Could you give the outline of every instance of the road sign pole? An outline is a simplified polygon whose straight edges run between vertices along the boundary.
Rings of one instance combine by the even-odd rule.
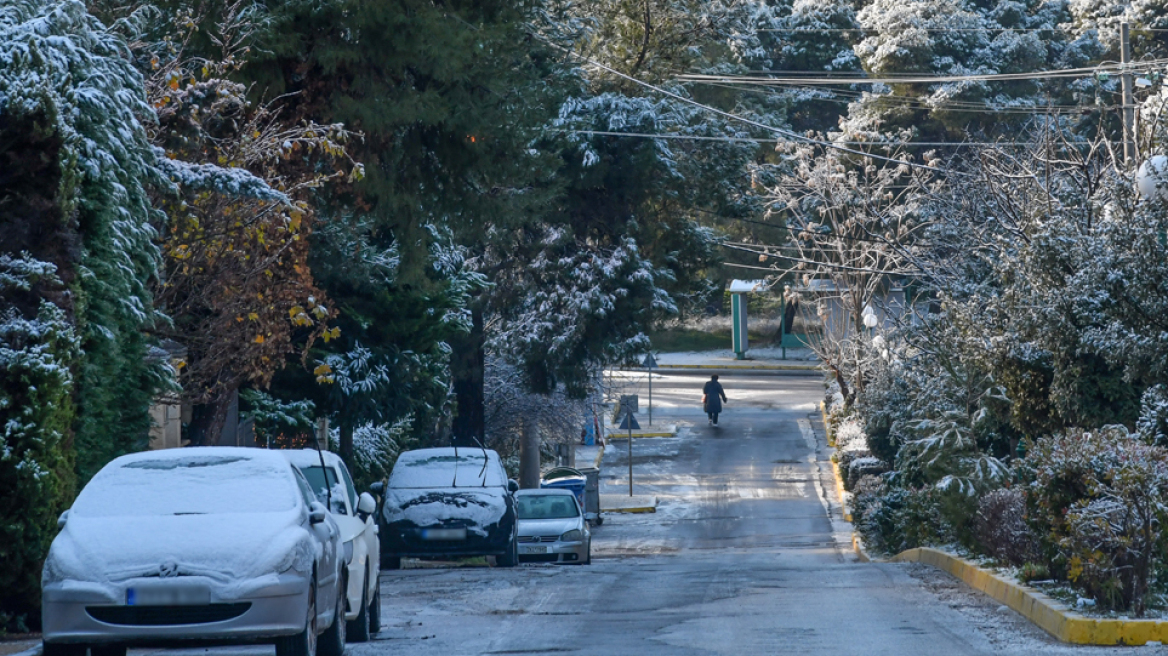
[[[629,478],[629,496],[633,497],[633,476],[632,453],[632,443],[633,439],[632,432],[632,417],[630,412],[628,424],[629,428],[628,441],[628,456]]]

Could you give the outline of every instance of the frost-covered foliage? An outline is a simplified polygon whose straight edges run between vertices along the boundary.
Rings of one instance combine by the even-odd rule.
[[[1137,617],[1143,616],[1154,587],[1160,582],[1156,576],[1168,562],[1162,528],[1168,516],[1168,449],[1147,444],[1120,425],[1089,432],[1076,430],[1039,440],[1020,467],[1022,478],[1028,482],[1030,520],[1050,551],[1056,554],[1054,562],[1070,581],[1078,583],[1105,609],[1132,610]]]
[[[872,77],[889,78],[912,75],[969,75],[1023,73],[1084,66],[1104,53],[1095,31],[1070,31],[1075,18],[1065,2],[1020,3],[1016,2],[977,3],[960,0],[873,0],[856,14],[865,36],[855,46],[855,54]],[[927,140],[980,132],[995,134],[1026,124],[1048,104],[1074,104],[1082,87],[1080,82],[1038,75],[1007,81],[959,80],[928,82],[892,82],[865,94],[849,108],[842,132],[847,139],[877,131],[904,128]]]
[[[591,397],[580,399],[570,397],[562,385],[548,394],[535,394],[527,391],[521,370],[498,355],[487,355],[485,376],[485,422],[487,446],[498,452],[509,472],[516,474],[518,470],[520,440],[525,420],[538,431],[545,454],[551,456],[556,444],[575,444],[580,442],[581,430],[592,417],[591,409],[598,399]]]
[[[27,253],[18,256],[0,255],[0,496],[6,501],[0,509],[0,558],[7,564],[0,578],[0,618],[35,616],[40,596],[39,577],[42,561],[56,530],[55,519],[71,503],[74,491],[73,455],[70,442],[74,412],[74,373],[80,354],[76,334],[63,309],[42,298],[37,305],[33,290],[59,286],[54,265],[33,259]],[[0,621],[0,632],[6,628]]]
[[[352,474],[358,487],[363,488],[375,481],[385,479],[389,474],[397,457],[402,451],[407,450],[416,442],[411,437],[413,417],[408,415],[390,423],[378,423],[370,422],[356,426],[353,432],[353,445]]]
[[[165,185],[144,128],[154,114],[145,99],[142,78],[126,59],[126,46],[86,12],[84,3],[22,0],[0,6],[0,112],[6,125],[17,128],[30,118],[40,124],[37,132],[3,136],[4,140],[54,134],[60,149],[45,154],[57,163],[53,178],[60,185],[47,196],[58,205],[76,247],[73,253],[54,251],[51,257],[76,295],[67,302],[75,316],[84,354],[79,364],[75,386],[77,465],[83,479],[93,474],[107,459],[143,445],[149,422],[147,408],[154,390],[162,384],[162,365],[147,358],[147,340],[143,331],[158,323],[148,282],[156,275],[158,256],[153,226],[158,216],[151,206],[148,185]],[[5,217],[6,230],[27,234],[18,217]],[[63,245],[37,244],[29,248],[60,249]]]

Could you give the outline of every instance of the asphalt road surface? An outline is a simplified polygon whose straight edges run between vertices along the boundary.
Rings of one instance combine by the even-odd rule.
[[[700,408],[700,390],[706,376],[670,376],[654,378],[654,423],[679,423],[680,437],[636,439],[633,445],[635,493],[658,495],[660,504],[657,514],[611,515],[595,530],[592,566],[525,565],[512,570],[481,566],[425,566],[382,574],[383,629],[371,643],[348,645],[351,656],[515,654],[695,655],[736,654],[962,655],[967,654],[1131,653],[1130,649],[1073,648],[1059,644],[1008,609],[969,590],[950,577],[922,565],[858,563],[850,549],[850,527],[840,521],[822,432],[814,417],[824,389],[818,378],[805,376],[722,376],[729,400],[719,427],[709,427]],[[603,493],[627,493],[626,441],[613,441],[606,452],[602,474]],[[268,655],[272,648],[234,648],[213,651]],[[628,378],[630,392],[644,383],[644,374]],[[647,390],[641,389],[642,419],[646,416]]]

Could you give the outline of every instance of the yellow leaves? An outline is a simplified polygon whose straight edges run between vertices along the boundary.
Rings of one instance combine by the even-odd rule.
[[[289,313],[292,323],[297,326],[309,326],[313,323],[303,307],[297,305],[289,310]]]
[[[316,377],[316,381],[320,384],[331,384],[335,382],[335,377],[331,368],[328,364],[322,363],[315,368],[313,373]]]
[[[259,321],[259,316],[256,312],[252,312],[248,314],[248,319],[251,321],[256,322],[254,321]]]
[[[259,344],[263,344],[265,341],[265,337],[261,334],[257,334],[254,340],[253,339],[254,343]]]
[[[289,212],[289,228],[294,232],[298,232],[302,224],[304,213],[298,209]]]
[[[335,339],[339,338],[341,332],[339,327],[334,327],[330,329],[323,331],[322,336],[325,342],[327,343]]]
[[[1068,580],[1075,582],[1082,576],[1084,569],[1082,558],[1076,555],[1069,559],[1067,572]]]

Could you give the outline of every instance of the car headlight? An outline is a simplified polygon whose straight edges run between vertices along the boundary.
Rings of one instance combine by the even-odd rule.
[[[582,538],[582,533],[579,529],[574,529],[565,533],[560,536],[560,540],[565,542],[574,541],[580,541]]]

